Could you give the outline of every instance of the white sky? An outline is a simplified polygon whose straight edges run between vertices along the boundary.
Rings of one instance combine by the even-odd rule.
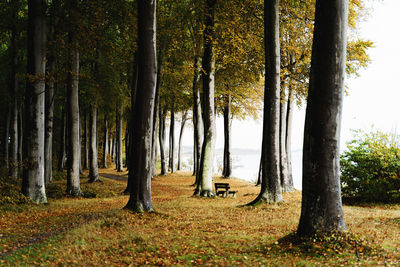
[[[370,14],[366,21],[361,23],[359,32],[360,36],[374,42],[375,47],[370,49],[369,53],[372,61],[368,68],[360,72],[360,76],[347,81],[349,95],[345,96],[342,121],[342,132],[341,145],[343,150],[346,142],[352,140],[352,129],[370,130],[372,125],[376,129],[387,131],[400,131],[400,54],[398,50],[400,46],[400,36],[396,30],[400,23],[400,0],[390,0],[378,1],[370,0],[368,4],[370,8]],[[262,118],[257,121],[249,119],[244,121],[234,120],[232,126],[232,147],[261,150]],[[301,149],[304,129],[304,108],[295,112],[293,128],[293,150]],[[221,117],[217,119],[217,148],[223,148],[223,122]],[[185,132],[183,144],[192,147],[193,139],[193,132],[189,127]]]

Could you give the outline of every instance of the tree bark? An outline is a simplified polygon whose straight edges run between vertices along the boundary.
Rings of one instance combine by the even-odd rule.
[[[11,106],[10,105],[7,109],[7,113],[5,117],[4,124],[4,130],[3,143],[4,141],[3,148],[3,158],[6,166],[8,166],[9,156],[9,145],[10,127],[11,108]]]
[[[187,123],[187,117],[188,115],[186,110],[184,113],[183,111],[182,118],[180,132],[179,138],[178,149],[178,161],[177,170],[181,170],[181,155],[182,137],[184,132],[186,121]]]
[[[45,85],[44,81],[45,71],[46,26],[46,2],[43,0],[28,0],[28,56],[27,72],[29,76],[27,83],[25,101],[26,114],[24,142],[24,160],[26,164],[23,171],[22,192],[25,196],[29,197],[32,202],[39,203],[47,203],[45,191],[44,170],[44,145],[45,141],[44,128],[45,96],[44,97]]]
[[[303,153],[303,174],[301,215],[297,233],[301,236],[307,236],[334,231],[344,231],[346,227],[343,216],[339,169],[339,147],[345,71],[348,12],[348,0],[335,0],[329,1],[317,0],[316,5],[315,22],[311,64],[310,81],[306,112]]]
[[[130,199],[125,207],[136,212],[149,211],[153,211],[153,207],[151,197],[151,161],[152,141],[151,134],[153,130],[153,122],[154,102],[156,86],[156,76],[157,72],[156,53],[156,0],[138,0],[138,83],[135,104],[132,108],[133,136],[133,141],[132,146],[135,147],[135,153],[131,157],[129,171],[129,179],[131,179]]]
[[[161,104],[160,103],[159,112],[159,119],[160,117],[159,126],[159,139],[160,149],[161,167],[161,171],[160,175],[167,175],[166,159],[165,154],[165,145],[166,127],[165,123],[166,119],[166,110],[161,108]]]
[[[281,190],[280,174],[279,141],[279,120],[280,84],[280,55],[279,22],[279,0],[264,1],[264,31],[265,53],[265,67],[266,71],[265,76],[264,116],[263,121],[262,161],[262,178],[261,191],[257,198],[249,204],[254,205],[261,202],[272,203],[283,201]]]
[[[104,115],[104,129],[103,146],[103,153],[102,166],[103,168],[107,168],[108,167],[107,164],[108,145],[108,124],[107,117],[108,116]]]
[[[214,58],[213,46],[214,32],[214,17],[216,2],[216,0],[206,0],[205,17],[205,28],[203,33],[204,47],[204,53],[202,61],[203,77],[203,109],[204,135],[204,140],[202,147],[200,166],[197,184],[194,194],[207,197],[211,197],[214,196],[212,183],[213,175],[213,165],[215,141],[215,134],[216,130],[215,121],[214,98],[215,59]]]
[[[23,155],[23,108],[21,103],[19,109],[18,115],[19,113],[18,120],[18,160],[21,164],[22,163]]]
[[[72,29],[69,33],[70,54],[69,65],[70,71],[67,76],[67,104],[68,112],[67,125],[68,135],[67,172],[67,194],[74,196],[78,196],[82,194],[80,187],[80,160],[81,160],[79,116],[79,72],[79,54],[77,42],[75,34],[76,28],[71,24]],[[77,0],[70,0],[71,9],[77,10]],[[70,24],[76,21],[71,11]]]
[[[194,137],[194,157],[193,161],[194,163],[193,172],[193,176],[199,177],[197,174],[199,169],[201,156],[201,152],[203,132],[203,123],[201,115],[201,111],[200,94],[199,86],[201,66],[200,67],[201,62],[200,58],[196,56],[194,60],[194,66],[193,89],[193,115]],[[197,184],[197,179],[194,183]]]
[[[90,120],[89,135],[90,140],[89,153],[89,182],[96,182],[100,181],[99,177],[98,166],[98,161],[97,136],[97,110],[96,106],[92,105],[91,104],[90,111],[90,117],[89,122]]]
[[[84,154],[83,163],[83,169],[86,170],[88,169],[89,165],[89,150],[88,139],[89,141],[88,134],[88,120],[87,111],[84,112],[84,116],[83,141],[83,150]]]
[[[117,172],[123,172],[123,168],[122,151],[123,144],[122,137],[122,108],[121,106],[117,104],[116,113],[117,113],[116,128],[116,154],[116,162]]]
[[[163,56],[163,55],[162,51],[161,51],[158,56],[157,73],[157,78],[156,86],[155,99],[153,117],[153,123],[152,142],[153,146],[152,147],[152,175],[153,177],[157,175],[157,138],[159,123],[159,111],[158,113],[160,98],[160,90],[162,79]]]
[[[223,112],[224,120],[224,149],[223,166],[223,170],[222,175],[225,179],[230,177],[232,172],[231,155],[231,99],[229,93],[226,97],[225,104]]]
[[[174,105],[171,110],[170,124],[169,139],[169,162],[168,167],[171,173],[173,173],[176,171],[175,166],[175,114]]]

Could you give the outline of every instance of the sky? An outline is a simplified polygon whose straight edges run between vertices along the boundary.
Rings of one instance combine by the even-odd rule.
[[[395,30],[400,24],[400,0],[387,0],[381,1],[371,0],[366,3],[370,14],[360,25],[358,32],[359,36],[374,42],[374,47],[369,50],[371,63],[368,68],[360,71],[360,76],[346,80],[348,93],[344,99],[342,122],[341,144],[343,150],[345,143],[351,140],[353,136],[352,130],[360,129],[368,131],[372,128],[388,132],[396,131],[400,133],[400,55],[399,51],[400,45],[400,36]],[[237,148],[261,150],[262,118],[256,121],[252,119],[242,120],[234,120],[232,124],[232,147]],[[294,151],[302,149],[303,132],[304,128],[305,106],[295,111],[294,117],[292,142]],[[223,148],[223,118],[217,118],[217,137],[216,148]],[[184,136],[183,145],[192,146],[193,140],[193,133],[191,129],[187,129]]]

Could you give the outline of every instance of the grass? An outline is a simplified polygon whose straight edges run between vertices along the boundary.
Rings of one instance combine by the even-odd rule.
[[[238,190],[237,198],[220,198],[206,199],[192,196],[194,178],[188,173],[180,172],[161,177],[155,177],[152,182],[152,197],[156,212],[137,214],[122,209],[129,198],[120,194],[126,186],[125,182],[102,178],[103,183],[88,184],[83,178],[82,190],[92,192],[93,198],[69,198],[61,194],[58,198],[49,198],[49,205],[34,205],[30,204],[10,205],[9,208],[0,210],[0,253],[5,253],[0,260],[0,265],[9,266],[54,266],[106,266],[169,265],[190,266],[194,265],[217,266],[309,266],[332,265],[355,266],[400,265],[400,205],[369,205],[344,207],[345,217],[350,233],[341,235],[333,233],[329,236],[299,239],[294,235],[299,219],[302,193],[298,192],[284,194],[285,202],[278,205],[261,205],[256,208],[241,206],[256,198],[260,188],[241,180],[215,178],[216,182],[229,182],[233,190]],[[117,175],[113,170],[103,170],[100,172]],[[60,180],[59,187],[63,186],[64,181]]]

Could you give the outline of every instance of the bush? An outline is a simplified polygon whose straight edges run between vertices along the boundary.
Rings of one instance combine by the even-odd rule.
[[[21,179],[13,179],[8,176],[8,172],[6,168],[1,168],[0,171],[0,206],[6,205],[9,204],[20,204],[29,203],[29,199],[22,194],[21,191]]]
[[[396,201],[400,199],[400,137],[394,134],[387,134],[377,131],[378,132],[364,133],[357,130],[355,139],[347,144],[347,149],[341,156],[340,164],[341,166],[341,173],[342,191],[344,197],[353,198],[369,201]]]

